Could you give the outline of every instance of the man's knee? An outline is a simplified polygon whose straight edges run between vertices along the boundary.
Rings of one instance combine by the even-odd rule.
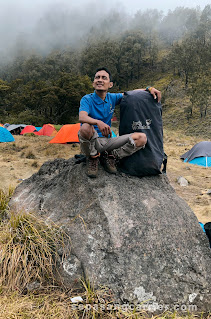
[[[92,137],[94,133],[94,129],[93,125],[91,125],[87,123],[83,123],[80,129],[80,135],[84,138],[88,140],[90,140]]]
[[[131,136],[135,143],[136,147],[140,147],[144,146],[147,142],[147,137],[145,133],[140,133],[136,132],[131,135]]]

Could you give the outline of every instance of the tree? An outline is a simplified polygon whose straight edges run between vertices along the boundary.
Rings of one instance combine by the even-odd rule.
[[[161,36],[161,38],[165,40],[168,44],[173,44],[173,43],[194,30],[198,26],[197,22],[198,18],[198,11],[195,9],[186,8],[182,7],[178,7],[173,11],[169,10],[167,15],[165,16],[160,24],[159,28],[159,32]]]
[[[131,29],[138,31],[140,31],[145,34],[149,36],[153,33],[157,31],[162,20],[163,16],[163,15],[162,11],[158,11],[157,9],[148,9],[145,11],[138,10],[135,15],[131,23]]]
[[[7,82],[0,79],[0,115],[2,119],[0,121],[3,121],[3,119],[5,115],[5,106],[6,102],[5,98],[8,93],[8,92],[11,88],[9,84],[8,82],[7,84]]]
[[[185,82],[185,86],[188,87],[189,79],[192,74],[196,71],[198,66],[200,63],[199,57],[197,53],[197,43],[190,37],[188,37],[179,43],[176,43],[173,47],[171,52],[169,56],[169,60],[175,72],[175,69],[179,70],[178,71],[178,75],[180,76],[184,76]]]
[[[205,46],[208,40],[209,41],[210,41],[211,33],[211,6],[207,4],[202,12],[200,19],[198,28],[196,32],[198,39],[200,39],[202,45]]]
[[[207,114],[208,107],[210,107],[211,101],[211,90],[209,86],[207,87],[203,84],[207,82],[207,78],[203,76],[199,76],[201,77],[196,78],[192,85],[190,92],[190,100],[192,104],[192,109],[195,107],[199,110],[201,119],[204,115],[205,118]]]

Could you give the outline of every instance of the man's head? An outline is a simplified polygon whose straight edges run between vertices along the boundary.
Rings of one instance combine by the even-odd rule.
[[[97,69],[96,72],[93,83],[93,87],[94,87],[96,91],[106,91],[113,86],[112,77],[110,72],[107,68],[103,67]]]

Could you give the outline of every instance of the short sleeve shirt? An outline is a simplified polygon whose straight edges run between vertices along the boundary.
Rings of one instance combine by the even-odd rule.
[[[107,124],[107,125],[111,126],[111,119],[112,119],[115,107],[117,105],[121,102],[123,95],[122,93],[107,93],[106,96],[105,100],[103,100],[94,92],[95,93],[88,94],[83,97],[80,102],[80,105],[79,112],[84,111],[86,111],[91,118],[95,119],[100,120]],[[97,126],[95,124],[95,129],[100,137],[102,137],[102,135]]]

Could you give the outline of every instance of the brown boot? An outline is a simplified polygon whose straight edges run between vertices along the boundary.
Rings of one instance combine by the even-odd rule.
[[[98,154],[94,156],[91,156],[87,157],[86,161],[87,165],[87,176],[91,178],[96,178],[98,173],[99,156],[101,155]]]
[[[105,151],[105,152],[102,153],[100,157],[100,162],[101,164],[108,173],[115,174],[117,173],[116,163],[115,158],[112,152],[109,153]]]

